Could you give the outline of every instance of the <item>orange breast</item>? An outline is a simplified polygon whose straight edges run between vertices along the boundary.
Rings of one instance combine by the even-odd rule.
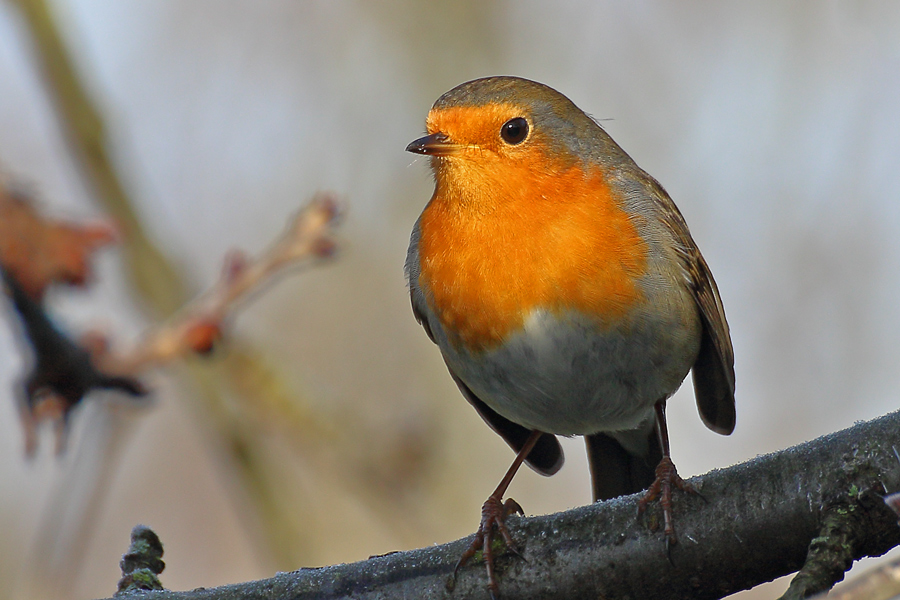
[[[624,315],[643,297],[635,282],[645,270],[647,248],[599,170],[586,173],[575,165],[554,174],[526,161],[496,169],[475,161],[454,159],[437,168],[437,191],[420,219],[420,283],[432,308],[453,340],[473,350],[489,349],[523,326],[524,320],[533,309],[539,308],[553,312],[578,311],[595,319],[600,327]]]

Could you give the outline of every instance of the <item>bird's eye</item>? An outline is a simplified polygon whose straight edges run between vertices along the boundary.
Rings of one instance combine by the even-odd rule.
[[[521,143],[527,137],[529,129],[528,123],[525,118],[517,117],[506,122],[502,127],[500,133],[502,139],[509,144],[514,145]]]

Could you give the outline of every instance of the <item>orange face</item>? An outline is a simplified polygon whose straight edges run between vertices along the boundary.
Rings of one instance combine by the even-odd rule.
[[[642,297],[636,281],[644,272],[647,248],[607,182],[601,165],[588,165],[553,144],[547,133],[533,126],[522,109],[510,104],[491,104],[480,106],[457,106],[432,109],[427,121],[428,131],[444,140],[432,158],[436,181],[436,192],[420,219],[420,286],[427,291],[428,301],[446,329],[456,333],[456,341],[475,351],[494,347],[519,328],[532,310],[541,309],[556,313],[576,311],[596,320],[600,326],[627,313]],[[509,144],[500,133],[505,124],[521,116],[529,126],[526,137]]]

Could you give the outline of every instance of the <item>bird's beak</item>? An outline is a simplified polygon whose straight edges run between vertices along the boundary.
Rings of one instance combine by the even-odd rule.
[[[406,147],[406,151],[419,154],[434,156],[447,156],[456,153],[461,147],[457,144],[451,142],[448,136],[440,132],[439,132],[420,138],[412,142]]]

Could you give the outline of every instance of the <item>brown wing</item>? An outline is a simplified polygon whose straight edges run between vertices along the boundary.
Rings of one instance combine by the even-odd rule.
[[[717,287],[706,263],[695,246],[697,272],[695,282],[695,297],[700,308],[704,327],[700,351],[692,370],[692,376],[698,408],[703,422],[712,430],[727,436],[734,430],[736,417],[734,393],[735,389],[734,358],[730,335]]]
[[[701,418],[708,428],[726,436],[734,430],[736,416],[734,394],[735,388],[734,355],[728,326],[718,288],[706,262],[692,238],[684,218],[661,186],[647,175],[655,192],[654,196],[665,216],[664,221],[678,243],[677,252],[689,277],[694,298],[700,310],[703,328],[700,351],[692,370],[692,375],[696,399]]]

